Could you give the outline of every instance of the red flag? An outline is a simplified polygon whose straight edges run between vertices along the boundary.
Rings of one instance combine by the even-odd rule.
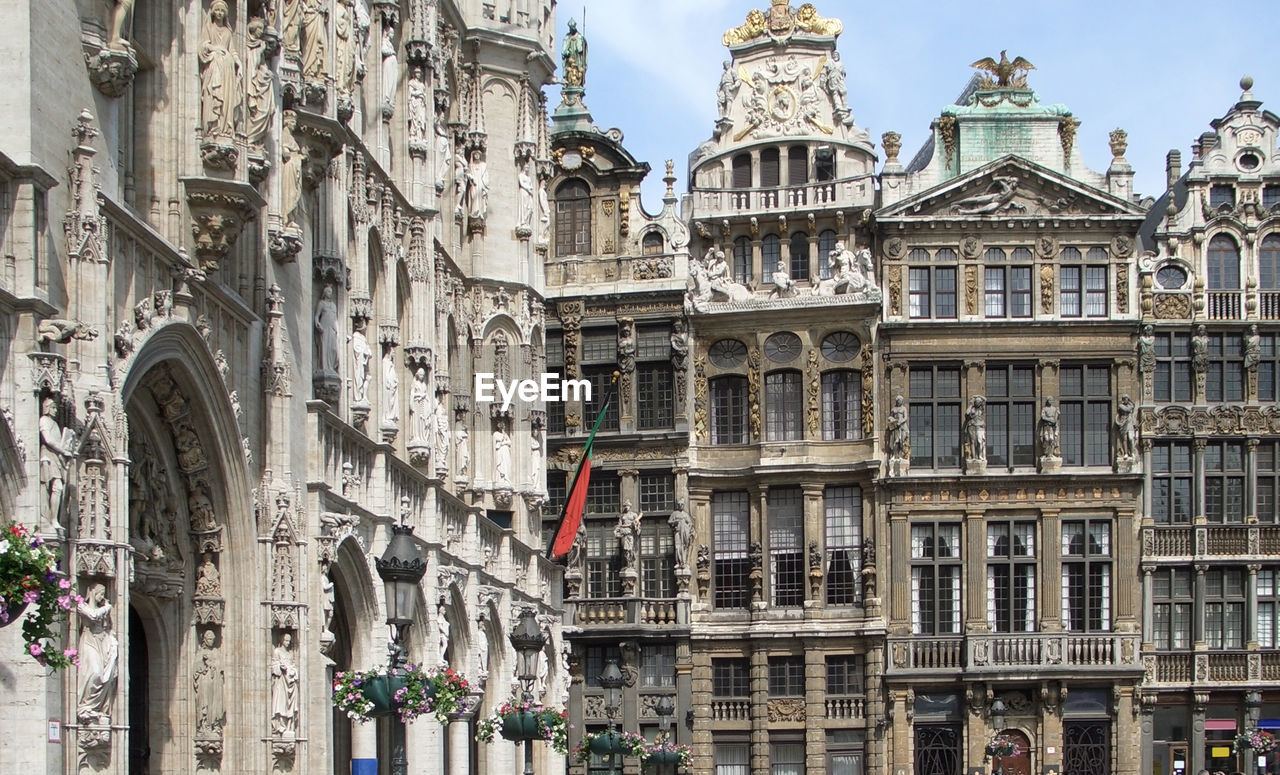
[[[611,396],[599,412],[590,434],[585,444],[580,462],[569,492],[559,523],[547,553],[549,559],[556,560],[568,554],[581,524],[584,513],[591,470],[591,458],[595,436],[610,405]]]

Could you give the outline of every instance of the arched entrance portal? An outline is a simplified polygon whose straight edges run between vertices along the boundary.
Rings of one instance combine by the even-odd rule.
[[[1000,775],[1031,775],[1031,748],[1029,739],[1022,731],[1015,729],[1006,729],[1001,733],[1016,743],[1018,750],[1018,755],[1002,757],[993,763],[994,771]]]
[[[266,646],[250,636],[257,600],[265,599],[255,585],[255,539],[252,502],[236,425],[225,390],[200,341],[169,327],[138,354],[124,389],[128,431],[128,542],[133,553],[132,574],[114,582],[125,586],[128,631],[119,638],[127,650],[121,661],[123,708],[127,712],[128,740],[124,751],[130,775],[237,769],[261,755],[243,742],[261,735],[267,718],[250,707],[228,714],[228,698],[245,696],[247,687],[261,682]]]

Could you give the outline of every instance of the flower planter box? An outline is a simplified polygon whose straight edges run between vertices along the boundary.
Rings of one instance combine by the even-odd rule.
[[[624,749],[622,744],[622,740],[620,736],[616,734],[607,734],[592,740],[589,745],[590,750],[594,753],[601,756],[622,753]]]
[[[654,766],[661,766],[678,764],[680,760],[680,751],[657,751],[649,754],[645,759],[645,763]]]
[[[19,601],[17,605],[12,605],[7,606],[7,620],[0,622],[0,628],[16,622],[20,620],[22,615],[28,606],[26,602]]]
[[[368,714],[372,717],[379,717],[392,715],[396,711],[395,692],[407,685],[404,676],[397,676],[379,675],[365,681],[361,687],[364,696],[373,703],[373,710]]]
[[[501,732],[504,739],[515,742],[541,739],[542,736],[539,731],[538,718],[533,712],[521,711],[506,716],[503,720]]]

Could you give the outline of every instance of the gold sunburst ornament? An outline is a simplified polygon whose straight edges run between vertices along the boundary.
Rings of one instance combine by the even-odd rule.
[[[1007,51],[1002,49],[999,62],[990,57],[984,58],[972,63],[972,67],[988,72],[996,78],[984,75],[979,86],[984,89],[1006,88],[1019,89],[1027,89],[1026,72],[1036,68],[1029,61],[1020,56],[1016,57],[1011,61],[1007,57]]]

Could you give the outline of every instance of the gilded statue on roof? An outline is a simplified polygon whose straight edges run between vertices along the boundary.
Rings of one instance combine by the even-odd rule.
[[[749,42],[766,34],[775,41],[786,41],[796,32],[826,36],[837,36],[843,31],[842,21],[820,17],[812,3],[805,3],[797,9],[792,9],[787,0],[772,0],[768,12],[753,8],[748,14],[744,24],[726,31],[722,37],[722,43],[726,46],[734,46]]]

